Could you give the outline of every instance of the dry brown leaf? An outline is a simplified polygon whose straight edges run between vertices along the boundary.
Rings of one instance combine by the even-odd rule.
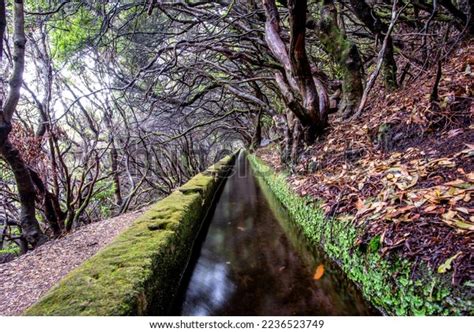
[[[439,207],[436,205],[431,205],[427,207],[426,207],[423,211],[427,213],[433,211],[437,209]]]

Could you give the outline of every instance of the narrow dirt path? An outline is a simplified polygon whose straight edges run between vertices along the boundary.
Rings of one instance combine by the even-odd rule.
[[[121,215],[117,217],[87,225],[61,238],[50,241],[34,251],[28,253],[0,266],[0,315],[18,315],[34,303],[70,271],[108,244],[123,230],[129,226],[144,210],[140,210]]]

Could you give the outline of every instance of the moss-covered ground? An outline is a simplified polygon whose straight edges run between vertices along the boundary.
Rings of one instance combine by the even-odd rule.
[[[131,315],[166,314],[169,306],[176,292],[190,256],[193,244],[202,223],[203,217],[212,203],[213,197],[220,183],[230,168],[234,158],[229,156],[223,159],[204,172],[197,175],[170,195],[157,203],[136,220],[132,226],[120,235],[109,245],[69,274],[34,305],[26,311],[25,315]]]

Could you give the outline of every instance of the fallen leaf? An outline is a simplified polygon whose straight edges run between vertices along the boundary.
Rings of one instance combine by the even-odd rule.
[[[441,274],[446,272],[451,269],[451,266],[452,262],[463,252],[459,252],[449,258],[442,264],[438,267],[437,272]]]
[[[445,221],[452,222],[454,221],[454,217],[458,214],[455,212],[456,211],[450,210],[449,211],[442,215],[442,217]]]
[[[418,176],[414,175],[415,176],[407,176],[402,179],[399,181],[394,184],[401,190],[405,190],[412,187],[416,185],[418,180]]]
[[[404,207],[395,209],[393,212],[387,214],[386,217],[390,219],[393,218],[395,218],[415,208],[415,206],[406,206]]]
[[[464,195],[463,200],[465,202],[469,202],[471,198],[470,195],[470,193],[468,192]]]
[[[456,207],[455,209],[460,212],[465,214],[469,215],[469,210],[467,208],[463,207]]]
[[[454,223],[455,226],[462,229],[472,231],[474,231],[474,224],[471,224],[460,220],[456,220]]]
[[[451,210],[448,211],[448,212],[442,215],[442,218],[444,222],[452,226],[465,230],[474,231],[474,224],[469,223],[463,220],[462,219],[455,211]]]
[[[425,199],[421,199],[421,200],[414,202],[414,206],[417,208],[421,207],[427,200]]]
[[[314,281],[315,280],[318,280],[323,276],[325,271],[324,266],[325,265],[322,264],[318,265],[313,276]]]
[[[474,172],[469,172],[471,173],[466,174],[466,177],[470,180],[468,181],[474,182]]]
[[[359,198],[358,199],[355,205],[357,209],[358,210],[362,210],[365,206],[364,202]]]
[[[436,209],[437,209],[438,206],[436,205],[430,205],[424,209],[425,210],[423,211],[427,213],[432,211]]]
[[[448,138],[451,138],[456,136],[464,132],[464,130],[462,129],[453,129],[448,132]]]

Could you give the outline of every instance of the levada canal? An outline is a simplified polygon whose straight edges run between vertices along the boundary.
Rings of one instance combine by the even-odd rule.
[[[194,255],[183,278],[178,295],[170,313],[174,315],[373,315],[379,314],[362,296],[354,284],[350,282],[334,263],[326,259],[323,253],[309,246],[289,219],[285,210],[276,200],[263,182],[254,175],[244,154],[240,153],[231,176],[227,180],[213,209],[208,216],[194,249]],[[320,270],[318,278],[313,277],[318,266]]]

